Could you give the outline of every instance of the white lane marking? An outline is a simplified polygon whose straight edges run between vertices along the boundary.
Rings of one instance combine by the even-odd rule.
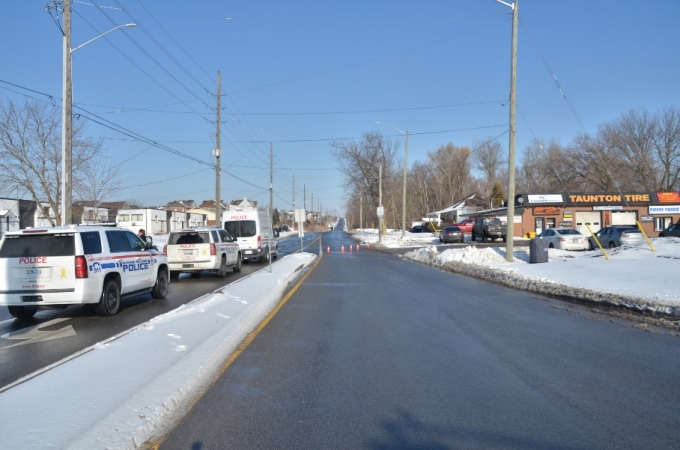
[[[21,342],[0,348],[0,350],[19,346],[72,336],[77,335],[74,329],[71,325],[52,331],[43,331],[40,329],[68,320],[70,318],[59,318],[30,327],[4,334],[0,338],[11,340],[23,340]]]

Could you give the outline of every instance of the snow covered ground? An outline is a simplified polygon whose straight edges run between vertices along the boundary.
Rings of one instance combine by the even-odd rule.
[[[387,248],[406,247],[419,247],[403,255],[402,257],[519,288],[543,293],[603,302],[631,308],[669,314],[680,315],[680,290],[673,280],[680,272],[680,238],[649,238],[655,251],[645,242],[631,246],[626,246],[608,250],[609,260],[604,257],[600,250],[579,252],[549,249],[549,263],[529,264],[529,247],[515,247],[513,264],[506,262],[505,246],[479,248],[468,246],[439,250],[434,246],[440,244],[438,238],[430,233],[407,233],[403,240],[399,230],[388,231],[382,243]],[[359,230],[353,234],[357,240],[374,245],[378,244],[377,230]],[[515,242],[529,240],[516,238]]]
[[[199,397],[224,367],[225,361],[278,303],[287,287],[317,256],[307,253],[285,256],[275,264],[268,266],[225,287],[94,346],[3,389],[0,393],[0,448],[15,449],[133,449],[172,426],[194,399]],[[164,236],[154,236],[154,243],[161,249],[165,242]]]

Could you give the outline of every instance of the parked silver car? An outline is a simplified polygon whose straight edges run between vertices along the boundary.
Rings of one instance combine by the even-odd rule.
[[[610,248],[619,247],[623,245],[628,245],[637,243],[643,241],[643,236],[639,229],[633,226],[610,226],[601,229],[595,233],[595,235],[603,248]],[[598,248],[597,244],[592,236],[588,237],[589,247],[589,251]]]
[[[548,247],[565,250],[586,250],[588,247],[588,241],[584,235],[577,230],[572,228],[550,228],[543,231],[538,237],[548,242]]]

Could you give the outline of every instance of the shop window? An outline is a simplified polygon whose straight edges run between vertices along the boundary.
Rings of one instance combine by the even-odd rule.
[[[553,218],[546,218],[546,228],[555,228],[555,219]]]
[[[672,224],[672,218],[670,217],[655,217],[654,220],[654,231],[661,231],[665,229],[671,224]]]

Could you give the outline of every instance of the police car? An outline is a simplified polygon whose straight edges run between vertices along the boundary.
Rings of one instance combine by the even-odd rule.
[[[171,279],[177,279],[182,272],[188,272],[193,277],[200,277],[201,272],[205,270],[214,272],[220,277],[225,277],[230,268],[237,272],[241,270],[241,261],[242,257],[239,245],[231,235],[223,229],[216,227],[198,227],[172,231],[162,252],[167,256]]]
[[[0,305],[7,306],[11,315],[18,319],[30,319],[38,310],[64,308],[70,305],[92,304],[99,316],[112,316],[119,312],[122,299],[147,293],[158,299],[165,298],[168,292],[169,274],[166,257],[155,249],[151,248],[136,235],[128,230],[109,227],[68,225],[59,227],[21,230],[6,233],[0,242]]]

